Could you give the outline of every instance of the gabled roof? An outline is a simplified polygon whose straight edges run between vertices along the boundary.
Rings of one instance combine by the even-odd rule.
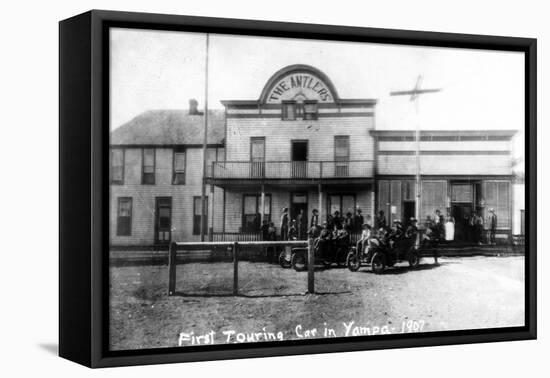
[[[204,133],[204,115],[190,115],[187,109],[179,110],[152,110],[144,112],[111,132],[110,145],[199,145],[203,143]],[[225,128],[225,111],[215,109],[208,112],[208,129],[207,144],[223,144]]]

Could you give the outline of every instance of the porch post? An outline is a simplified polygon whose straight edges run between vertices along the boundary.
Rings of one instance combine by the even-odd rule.
[[[323,221],[323,196],[322,187],[320,183],[318,186],[319,201],[318,205],[319,217],[319,224],[322,225]]]
[[[260,215],[261,213],[260,225],[263,226],[265,206],[264,207],[265,201],[265,188],[263,183],[261,186],[261,210]]]
[[[215,190],[214,185],[210,185],[210,195],[209,204],[210,222],[210,226],[208,230],[209,241],[213,241],[214,218],[214,207],[215,203],[214,200],[214,196]]]
[[[375,206],[375,200],[376,188],[375,190],[376,183],[372,183],[374,184],[371,184],[371,222],[373,223],[370,225],[374,227],[375,223],[375,217],[376,213]]]

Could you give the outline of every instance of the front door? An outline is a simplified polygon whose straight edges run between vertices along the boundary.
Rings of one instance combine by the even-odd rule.
[[[171,239],[171,206],[172,204],[171,197],[157,197],[156,200],[155,223],[155,245],[165,245],[170,243]]]
[[[451,207],[452,211],[452,215],[455,220],[455,240],[466,242],[471,241],[472,235],[470,224],[470,220],[472,215],[472,204],[467,204],[453,203]]]
[[[307,176],[308,145],[308,141],[292,141],[291,150],[291,173],[293,178],[306,178]]]
[[[308,216],[307,212],[308,208],[308,200],[307,193],[291,193],[291,199],[290,214],[291,220],[295,220],[299,239],[305,239],[307,233],[308,223]]]
[[[408,225],[410,221],[410,219],[414,217],[415,215],[415,202],[413,201],[404,201],[403,204],[403,218],[402,220],[404,225]]]

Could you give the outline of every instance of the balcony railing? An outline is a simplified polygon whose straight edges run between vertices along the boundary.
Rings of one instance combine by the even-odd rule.
[[[207,173],[207,178],[218,179],[320,179],[343,178],[363,178],[372,177],[374,173],[374,162],[371,160],[351,160],[347,161],[271,161],[261,162],[239,161],[219,161],[213,162]]]

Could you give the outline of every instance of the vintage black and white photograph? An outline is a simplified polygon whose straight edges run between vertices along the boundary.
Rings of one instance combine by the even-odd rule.
[[[109,31],[109,195],[109,349],[113,351],[303,340],[521,327],[526,326],[525,203],[525,56],[523,52],[188,32],[112,27]]]

